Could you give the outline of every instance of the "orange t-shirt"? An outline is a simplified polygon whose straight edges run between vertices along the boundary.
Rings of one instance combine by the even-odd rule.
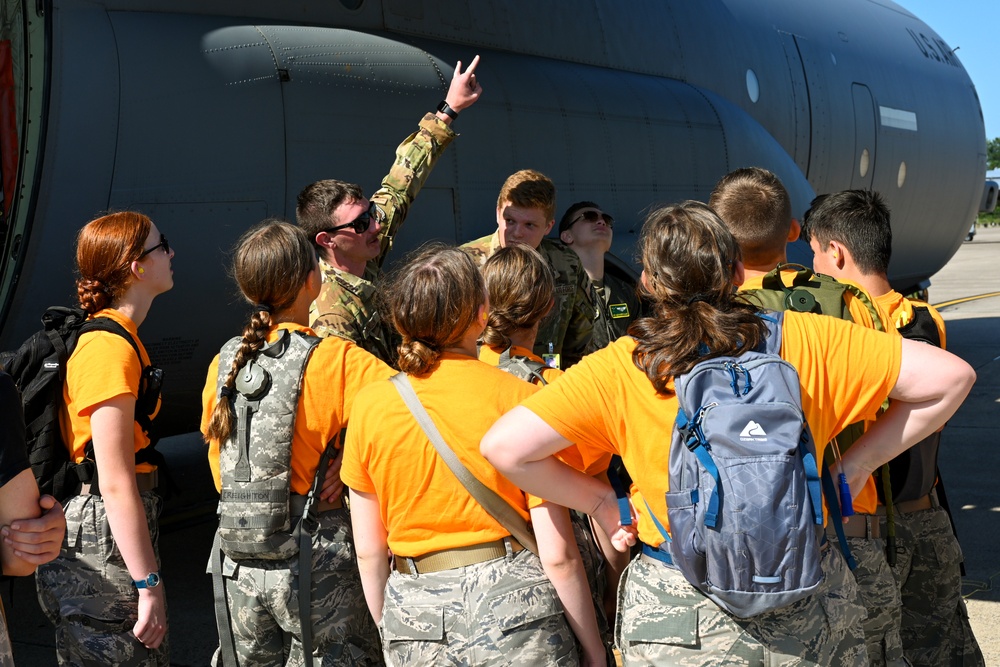
[[[913,317],[913,306],[919,306],[927,308],[938,329],[942,349],[946,349],[946,329],[944,321],[940,314],[935,308],[924,302],[906,299],[902,294],[894,290],[875,298],[876,303],[887,313],[893,329],[897,329],[910,323]]]
[[[463,487],[433,446],[391,382],[376,382],[361,390],[351,413],[341,477],[350,488],[377,496],[383,525],[387,528],[389,548],[398,556],[415,557],[436,551],[490,542],[511,534],[491,517]],[[528,521],[531,499],[490,465],[480,453],[480,440],[495,421],[526,397],[538,391],[538,387],[470,357],[452,353],[444,353],[437,368],[426,377],[409,377],[415,392],[447,444],[475,477],[502,497]]]
[[[100,311],[92,317],[106,317],[121,325],[134,339],[140,351],[141,359],[136,356],[134,348],[126,339],[114,333],[101,331],[87,332],[80,336],[66,366],[66,380],[63,386],[63,401],[59,412],[60,428],[65,442],[69,443],[70,458],[79,464],[85,457],[85,446],[92,438],[90,418],[96,407],[105,401],[126,394],[138,399],[142,368],[150,364],[149,356],[138,336],[137,327],[131,319],[116,309],[108,308]],[[149,445],[149,439],[138,424],[133,422],[134,451],[138,452]],[[136,464],[136,472],[150,472],[157,467],[148,463]],[[160,407],[158,402],[154,416]]]
[[[346,423],[354,400],[362,386],[378,380],[383,380],[394,374],[393,369],[363,349],[339,337],[329,337],[320,342],[315,348],[306,366],[299,402],[294,420],[291,453],[291,489],[294,494],[307,495],[314,478],[319,461],[329,442],[335,438]],[[205,433],[218,397],[217,387],[219,355],[210,364],[202,397],[203,410],[200,432]],[[209,462],[217,490],[221,490],[219,442],[209,441]],[[277,340],[280,330],[299,331],[309,335],[315,335],[308,327],[292,323],[282,323],[271,329],[267,337],[269,343]]]
[[[590,461],[584,466],[581,453],[575,445],[572,445],[556,454],[557,458],[571,466],[593,476],[607,471],[613,454],[608,453],[596,459]],[[479,349],[479,360],[498,368],[503,350],[484,345]],[[541,357],[537,355],[532,351],[519,346],[511,346],[511,356],[523,356],[540,363],[544,363]],[[540,372],[547,383],[552,382],[564,374],[563,370],[548,366]]]
[[[664,493],[669,490],[668,460],[673,425],[677,410],[676,396],[658,395],[646,375],[633,364],[631,355],[637,343],[631,338],[623,338],[584,358],[558,381],[523,403],[564,437],[578,443],[585,459],[607,452],[620,454],[642,497],[665,526],[667,517]],[[787,312],[784,319],[781,356],[798,370],[804,410],[821,458],[827,442],[848,424],[874,416],[894,385],[900,368],[901,344],[898,336],[865,329],[831,317]],[[637,503],[639,539],[651,545],[658,545],[662,538],[649,517],[644,503]],[[592,442],[601,451],[587,453]]]
[[[848,310],[855,324],[870,329],[877,329],[872,313],[864,303],[854,294],[848,291],[844,293]],[[864,487],[853,499],[853,507],[856,513],[873,514],[877,511],[878,499],[874,478],[869,478]],[[869,294],[869,297],[878,313],[883,332],[893,332],[888,314]],[[762,276],[755,276],[746,280],[739,288],[740,291],[758,289],[762,289]],[[795,271],[789,270],[781,272],[786,286],[791,286]],[[867,294],[865,290],[858,285],[850,281],[842,280],[842,282],[849,284]],[[870,419],[865,426],[866,431],[870,424]]]

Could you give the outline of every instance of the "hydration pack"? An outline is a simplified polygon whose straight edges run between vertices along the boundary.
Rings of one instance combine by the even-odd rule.
[[[92,442],[86,445],[86,459],[78,464],[70,460],[69,451],[60,431],[59,414],[63,398],[62,390],[66,379],[66,365],[82,334],[92,331],[103,331],[116,334],[130,343],[141,363],[138,345],[126,329],[110,318],[99,317],[88,320],[86,312],[78,308],[54,306],[47,309],[41,319],[44,327],[26,340],[17,350],[0,354],[0,364],[14,380],[22,395],[29,459],[40,493],[52,495],[62,503],[79,492],[83,483],[91,484],[91,494],[99,495]],[[142,371],[134,418],[150,438],[151,444],[136,454],[136,461],[163,464],[162,455],[153,448],[155,444],[150,417],[155,411],[159,399],[162,371],[154,366],[145,366]]]
[[[229,439],[219,448],[222,488],[219,507],[219,535],[221,548],[232,560],[249,559],[284,560],[298,553],[300,548],[299,532],[302,522],[292,509],[291,478],[291,448],[293,429],[305,368],[312,353],[321,339],[296,332],[282,331],[278,340],[266,346],[238,372],[231,404],[236,413],[236,425]],[[218,386],[221,392],[242,339],[237,337],[227,342],[220,352]]]
[[[497,368],[511,374],[524,381],[535,384],[544,385],[548,384],[541,372],[548,367],[543,363],[521,355],[512,355],[510,345],[508,348],[501,354]]]
[[[669,490],[665,493],[670,533],[653,517],[664,538],[660,558],[676,566],[690,583],[735,617],[747,618],[785,606],[812,594],[823,580],[820,552],[823,519],[821,482],[815,446],[802,410],[798,372],[780,356],[782,313],[764,316],[769,335],[762,345],[737,357],[718,357],[699,362],[689,372],[674,379],[679,406],[669,454]]]

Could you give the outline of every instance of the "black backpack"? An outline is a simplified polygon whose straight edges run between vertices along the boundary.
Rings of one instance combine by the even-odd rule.
[[[92,493],[98,493],[92,443],[87,443],[87,459],[78,464],[72,462],[60,430],[59,419],[66,364],[81,334],[91,331],[105,331],[117,334],[128,341],[141,361],[138,345],[128,331],[110,318],[100,317],[88,321],[86,312],[78,308],[54,306],[47,309],[42,317],[43,328],[31,336],[16,351],[0,353],[0,366],[13,378],[21,393],[26,429],[26,442],[31,466],[41,494],[51,494],[61,502],[79,493],[82,484],[91,483]],[[151,365],[143,369],[136,409],[136,420],[146,433],[150,435],[151,421],[148,416],[156,407],[162,373]],[[151,436],[151,445],[137,455],[137,461],[159,463],[163,456],[151,448],[155,441]]]

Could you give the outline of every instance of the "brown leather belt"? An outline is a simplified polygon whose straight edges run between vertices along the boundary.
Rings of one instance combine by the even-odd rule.
[[[517,553],[525,549],[515,538],[510,537],[490,542],[434,552],[417,557],[408,557],[394,556],[396,570],[403,574],[425,574],[458,568],[504,557],[508,554],[506,542],[509,541],[511,553]]]
[[[139,493],[142,493],[154,491],[158,485],[158,469],[153,471],[144,473],[136,473],[136,482]],[[90,494],[91,487],[90,483],[82,484],[79,495],[86,495]]]
[[[843,524],[845,537],[851,537],[869,539],[876,539],[880,537],[880,525],[878,515],[858,513],[849,517],[847,523]],[[833,525],[828,524],[826,531],[828,538],[836,538],[836,532]]]
[[[940,506],[937,497],[936,490],[932,489],[930,493],[919,498],[910,501],[894,502],[893,509],[898,513],[908,513],[926,510]],[[880,515],[885,515],[885,507],[880,505],[877,510]]]

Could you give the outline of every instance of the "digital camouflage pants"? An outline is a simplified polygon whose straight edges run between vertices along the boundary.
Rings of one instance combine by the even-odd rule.
[[[102,497],[87,494],[71,498],[64,507],[67,529],[61,554],[50,563],[37,567],[36,583],[41,609],[56,627],[56,656],[60,666],[111,665],[122,667],[168,667],[169,653],[167,637],[157,650],[146,649],[131,633],[137,620],[138,594],[111,532]],[[158,562],[158,519],[162,502],[155,493],[148,492],[141,495],[153,547]]]
[[[620,586],[616,638],[625,665],[743,667],[866,667],[867,659],[861,623],[865,613],[859,598],[856,584],[839,553],[825,548],[821,559],[825,580],[814,594],[786,607],[745,620],[739,620],[724,612],[711,600],[691,585],[678,570],[644,556],[635,557],[626,570]]]
[[[986,664],[969,622],[967,609],[961,594],[961,579],[960,566],[963,556],[946,511],[936,505],[930,509],[896,515],[896,532],[897,562],[893,570],[900,588],[902,603],[901,637],[905,655],[914,667],[979,667]]]
[[[491,665],[574,666],[578,664],[577,645],[553,586],[545,575],[538,557],[525,549],[512,556],[435,573],[408,575],[392,572],[386,586],[384,608],[380,629],[387,663],[397,667],[416,665]]]
[[[884,540],[850,537],[846,539],[858,566],[852,572],[857,583],[862,602],[868,615],[863,624],[870,667],[907,667],[908,663],[904,658],[900,635],[901,613],[901,598],[892,572],[885,557]],[[835,551],[840,551],[834,539],[833,546]]]
[[[382,665],[382,658],[378,633],[365,602],[356,560],[349,513],[346,508],[321,513],[318,530],[313,536],[312,570],[311,575],[313,665],[317,667]],[[228,621],[233,634],[237,657],[240,667],[282,665],[295,666],[304,664],[299,617],[298,556],[282,561],[254,560],[224,561],[224,578],[229,614]],[[217,652],[212,664],[219,664]]]

